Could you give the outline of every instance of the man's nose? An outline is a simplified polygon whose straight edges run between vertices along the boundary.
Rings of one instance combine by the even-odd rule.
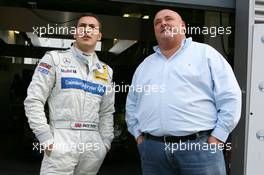
[[[166,27],[167,26],[167,22],[164,20],[162,20],[161,23],[161,27]]]
[[[88,32],[88,34],[92,32],[92,28],[88,26],[87,27],[86,25],[85,30],[86,35]]]

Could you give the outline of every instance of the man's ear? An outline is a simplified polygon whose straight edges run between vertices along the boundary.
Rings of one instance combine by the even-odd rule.
[[[102,37],[102,33],[100,32],[99,32],[97,41],[100,41]]]
[[[186,28],[186,24],[185,21],[182,20],[181,24],[181,28],[182,27]]]
[[[181,31],[181,34],[186,34],[186,26],[185,21],[182,21],[181,24],[180,29],[181,29],[180,33]]]

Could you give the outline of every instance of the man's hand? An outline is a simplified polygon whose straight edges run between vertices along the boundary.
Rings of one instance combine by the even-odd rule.
[[[145,136],[141,135],[137,137],[136,141],[138,145],[142,143],[144,139],[144,137]]]
[[[208,138],[208,143],[211,144],[217,144],[224,143],[215,137],[210,135]]]
[[[47,146],[45,150],[45,154],[48,156],[50,156],[51,153],[53,149],[53,144],[51,144]]]

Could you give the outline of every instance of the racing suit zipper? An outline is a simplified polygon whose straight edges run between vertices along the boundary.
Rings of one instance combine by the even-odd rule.
[[[83,115],[87,115],[85,113],[86,99],[87,93],[88,92],[84,91],[84,104],[83,102],[82,116],[85,117]],[[83,79],[87,81],[88,81],[89,77],[89,72],[90,74],[89,69],[89,65],[87,65],[85,64],[86,69],[86,73],[84,78]],[[84,117],[83,119],[85,120]]]

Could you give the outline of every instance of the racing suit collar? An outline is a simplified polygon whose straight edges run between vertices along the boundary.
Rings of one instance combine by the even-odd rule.
[[[73,45],[71,48],[71,52],[72,52],[74,56],[76,56],[77,59],[88,66],[90,71],[97,70],[101,73],[103,73],[104,72],[103,67],[97,56],[98,55],[94,52],[89,54],[83,52]]]

